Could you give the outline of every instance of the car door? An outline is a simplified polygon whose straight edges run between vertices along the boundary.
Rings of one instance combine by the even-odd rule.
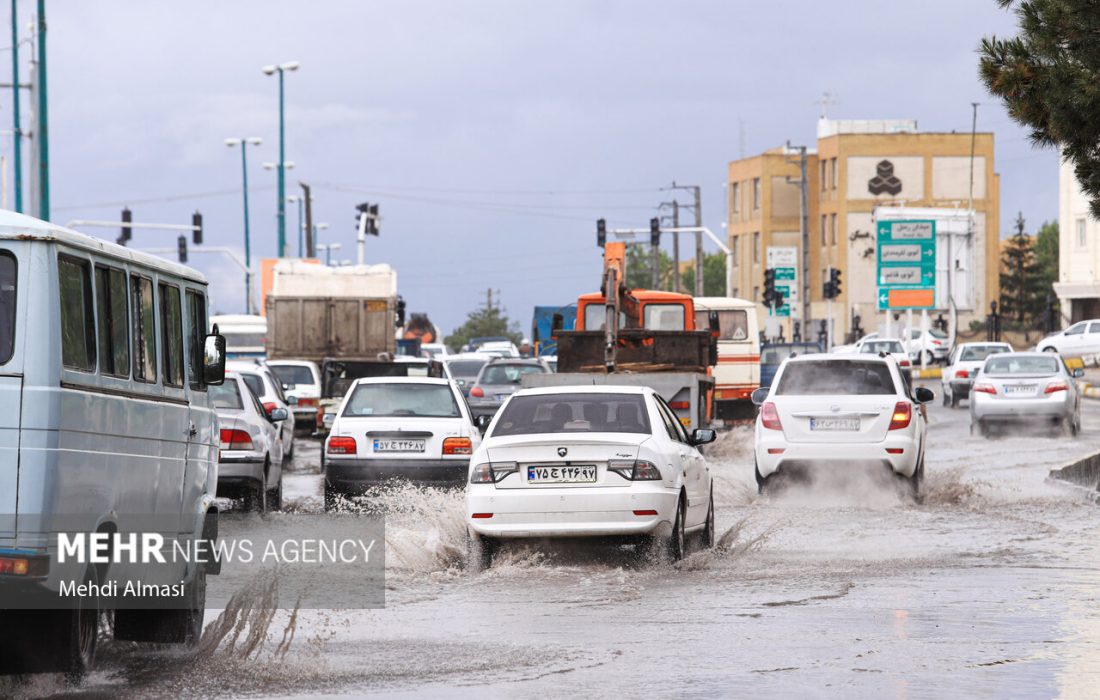
[[[1064,331],[1061,338],[1054,338],[1052,343],[1062,355],[1069,357],[1076,357],[1086,352],[1085,345],[1085,338],[1088,322],[1080,322],[1070,327]]]
[[[1084,337],[1084,354],[1091,354],[1100,353],[1100,321],[1090,321]]]
[[[267,384],[278,406],[287,410],[288,416],[292,416],[291,408],[283,390],[281,381],[269,370],[265,369],[263,372]],[[275,424],[282,444],[284,454],[289,454],[293,437],[293,420],[289,419]]]
[[[687,433],[673,411],[660,395],[653,395],[669,438],[671,447],[679,460],[688,500],[688,511],[685,515],[685,523],[688,528],[698,524],[705,520],[709,491],[706,477],[708,473],[702,456],[694,446],[690,445]]]

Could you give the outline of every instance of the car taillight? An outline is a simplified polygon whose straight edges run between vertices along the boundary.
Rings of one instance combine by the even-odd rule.
[[[642,460],[611,460],[608,464],[608,470],[618,474],[627,480],[636,481],[656,481],[662,478],[659,470],[656,465],[650,462]]]
[[[498,482],[510,474],[518,471],[518,464],[514,462],[497,462],[495,463],[484,463],[476,465],[471,475],[470,482],[475,484],[480,483],[494,483]]]
[[[979,382],[981,383],[976,383],[972,389],[973,392],[980,393],[986,393],[992,395],[996,395],[997,393],[996,389],[991,383]]]
[[[930,342],[934,345],[938,346],[942,345],[942,342],[938,340],[933,340]]]
[[[6,555],[0,557],[0,575],[9,576],[46,577],[49,572],[49,557],[36,555],[30,556]]]
[[[472,444],[470,439],[465,437],[450,437],[443,440],[442,454],[447,455],[468,455],[472,453]]]
[[[357,445],[354,437],[338,436],[331,436],[328,441],[326,450],[328,454],[357,454]]]
[[[470,391],[470,395],[474,397],[481,398],[485,396],[484,392],[480,386],[474,386]]]
[[[262,404],[262,405],[266,414],[270,415],[277,407],[277,404],[273,402],[266,402]]]
[[[902,401],[897,403],[892,414],[890,424],[888,430],[904,429],[910,425],[912,418],[912,407],[910,403]]]
[[[1068,391],[1068,384],[1064,381],[1056,381],[1048,384],[1044,390],[1044,394],[1050,394],[1061,391]]]
[[[970,373],[966,370],[957,370],[955,373],[955,378],[968,378]]]
[[[911,362],[907,359],[903,359],[899,361],[899,366],[904,367],[909,367]]]
[[[774,403],[770,402],[765,402],[761,408],[761,414],[762,426],[767,429],[774,430],[782,430],[780,418]]]
[[[246,431],[235,429],[223,429],[220,430],[221,450],[249,450],[253,449],[253,444],[250,435]]]
[[[690,407],[690,403],[687,401],[676,401],[668,403],[669,407],[675,410],[688,410]]]
[[[297,406],[301,408],[308,407],[314,407],[318,405],[318,400],[310,398],[299,398]]]

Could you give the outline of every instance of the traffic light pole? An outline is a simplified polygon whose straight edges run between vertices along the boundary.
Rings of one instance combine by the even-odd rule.
[[[733,282],[733,258],[731,249],[717,236],[708,228],[704,226],[696,226],[682,227],[666,228],[661,229],[661,233],[690,233],[707,236],[726,256],[726,297],[732,296]],[[639,235],[651,234],[650,229],[632,228],[628,229],[612,229],[608,232],[622,240],[635,241]]]
[[[368,217],[367,212],[362,212],[360,215],[357,239],[357,263],[362,266],[365,261],[365,240]]]

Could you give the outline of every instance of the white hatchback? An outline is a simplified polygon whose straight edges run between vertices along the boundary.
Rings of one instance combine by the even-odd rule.
[[[755,427],[755,454],[756,480],[762,493],[776,475],[792,474],[812,468],[843,470],[861,467],[882,468],[907,480],[914,495],[918,496],[924,472],[926,418],[921,405],[934,400],[933,392],[923,387],[911,391],[895,360],[891,356],[816,354],[789,358],[782,363],[770,388],[757,389],[752,399],[760,408]]]
[[[462,394],[452,380],[429,377],[398,376],[361,378],[351,386],[341,403],[325,445],[324,473],[325,506],[331,510],[340,495],[355,495],[392,479],[406,480],[418,484],[437,486],[460,486],[465,482],[471,453],[480,445],[481,439]]]
[[[474,571],[487,567],[500,539],[621,536],[640,544],[654,544],[671,559],[683,557],[686,533],[699,532],[706,547],[714,543],[714,513],[711,474],[698,446],[715,440],[715,431],[698,429],[688,434],[660,395],[647,387],[584,385],[521,390],[510,397],[493,419],[483,442],[471,457],[467,495],[467,521],[469,537],[469,564]]]

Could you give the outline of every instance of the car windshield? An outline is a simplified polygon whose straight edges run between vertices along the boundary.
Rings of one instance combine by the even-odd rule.
[[[315,383],[311,369],[309,367],[297,365],[271,365],[271,368],[280,381],[288,385],[311,385]]]
[[[16,286],[16,279],[17,273],[15,257],[5,251],[0,253],[0,363],[5,363],[11,359],[14,349]]]
[[[476,377],[482,367],[486,364],[487,360],[459,360],[449,362],[448,365],[452,375],[458,377]]]
[[[378,417],[461,417],[460,411],[449,385],[440,384],[390,383],[369,383],[356,386],[346,405],[343,415],[353,417],[373,416]]]
[[[643,327],[650,330],[685,330],[685,306],[681,304],[651,304],[644,305],[643,316]]]
[[[883,362],[831,360],[811,361],[795,361],[788,364],[783,369],[775,395],[811,396],[826,395],[893,395],[897,392],[889,367]]]
[[[778,365],[793,354],[797,355],[801,355],[821,352],[820,347],[812,345],[797,345],[786,344],[766,347],[761,352],[761,364],[772,365]]]
[[[650,433],[650,426],[643,395],[637,394],[583,393],[569,394],[560,393],[513,397],[504,408],[492,432],[492,437],[550,433],[593,432]]]
[[[226,340],[226,346],[230,348],[239,347],[261,347],[265,345],[265,333],[221,331]]]
[[[939,329],[933,328],[928,331],[930,335],[934,338],[939,339],[945,339],[948,337],[946,333]]]
[[[265,394],[264,383],[260,375],[251,373],[241,373],[241,377],[256,396],[262,398]]]
[[[239,410],[243,409],[243,402],[237,382],[228,378],[222,385],[212,385],[208,387],[213,404],[216,409],[224,409]]]
[[[1054,357],[1032,356],[1017,356],[1008,355],[1001,357],[995,357],[988,360],[984,368],[984,373],[990,375],[1048,375],[1057,373],[1059,360]]]
[[[900,341],[894,340],[875,340],[866,342],[861,346],[861,352],[866,354],[893,353],[905,353]]]
[[[523,374],[543,373],[544,369],[540,366],[531,364],[496,364],[485,367],[478,381],[479,384],[490,385],[519,384]]]
[[[994,354],[1009,352],[1007,348],[999,346],[971,346],[963,349],[962,353],[960,357],[960,361],[982,361]]]

